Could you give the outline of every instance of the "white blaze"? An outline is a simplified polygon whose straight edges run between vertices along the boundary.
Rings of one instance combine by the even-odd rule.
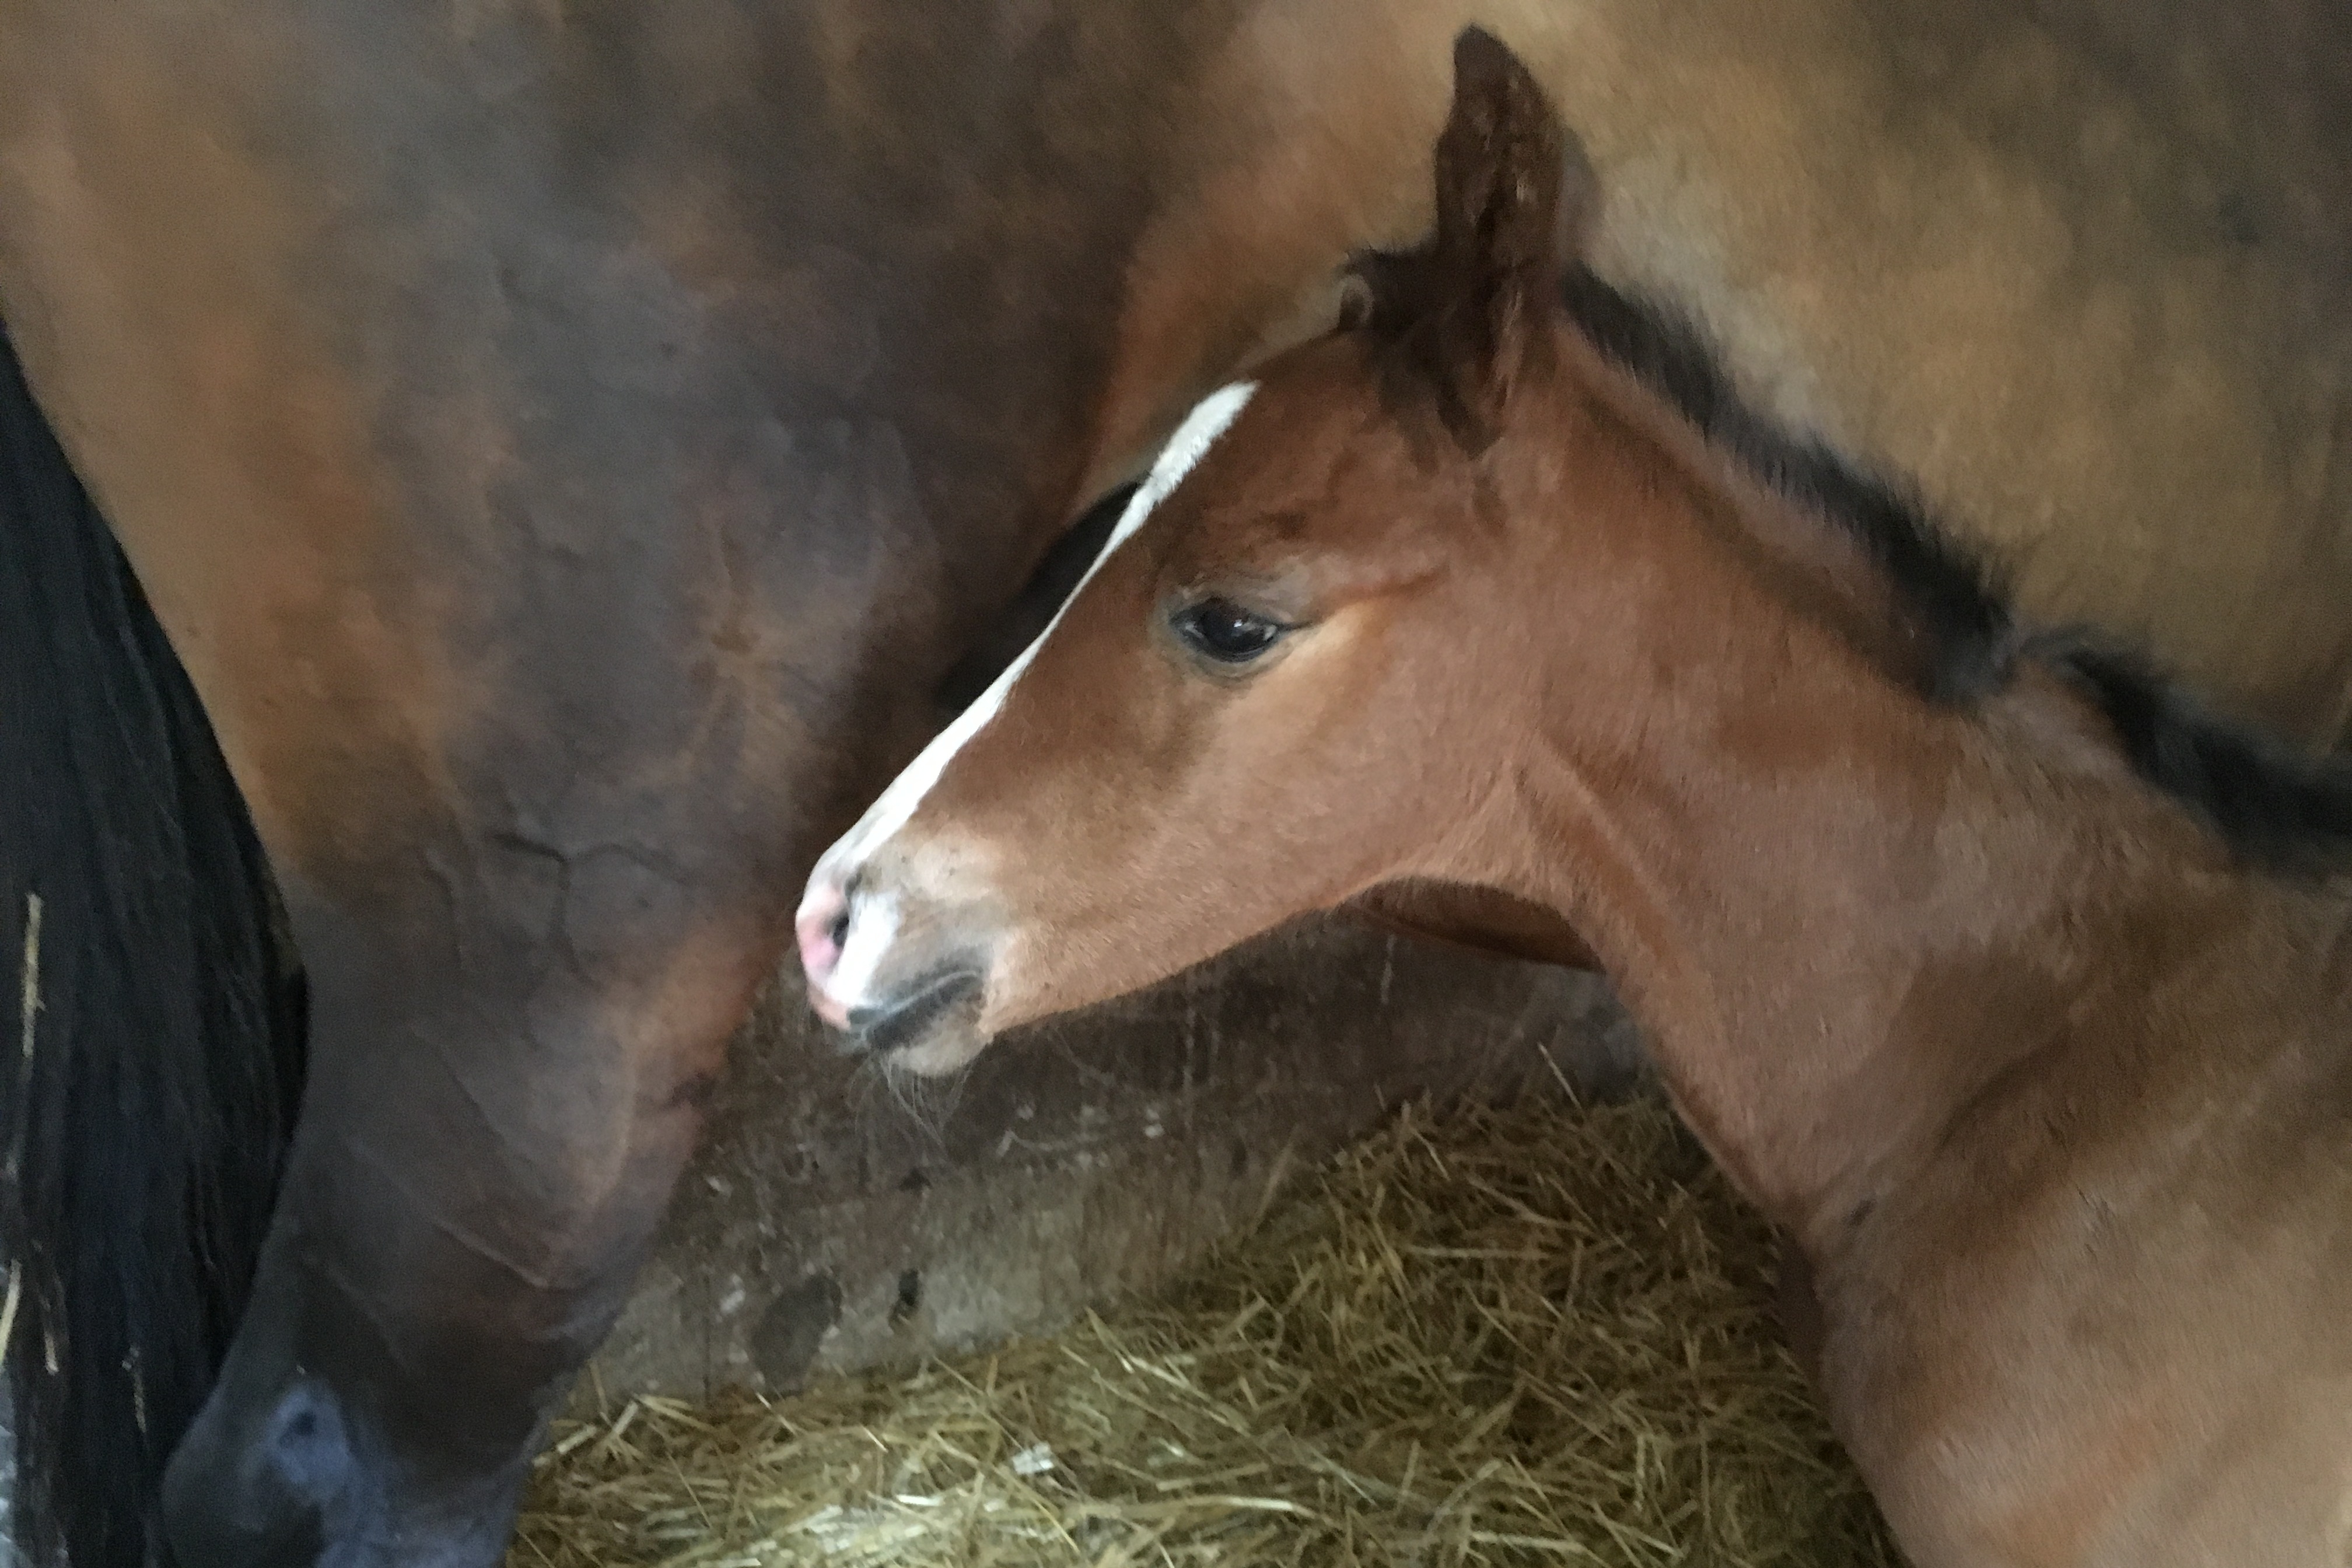
[[[817,864],[802,907],[805,912],[824,885],[845,886],[852,873],[906,824],[958,752],[997,715],[1013,686],[1078,594],[1122,543],[1138,532],[1154,508],[1176,488],[1216,439],[1230,426],[1256,390],[1255,382],[1230,384],[1199,402],[1170,438],[1092,565],[1037,638],[963,712],[919,753]],[[869,921],[862,900],[853,902],[841,959],[826,991],[845,1005],[854,1004],[875,972],[897,925],[895,905]]]
[[[825,982],[826,992],[846,1006],[855,1005],[872,984],[899,925],[897,895],[887,893],[858,901],[835,970]]]

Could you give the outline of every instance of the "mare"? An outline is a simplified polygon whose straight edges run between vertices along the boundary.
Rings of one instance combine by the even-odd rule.
[[[2031,630],[1974,563],[1889,489],[1752,418],[1672,323],[1578,268],[1593,186],[1542,89],[1502,45],[1473,29],[1457,41],[1454,110],[1436,148],[1436,235],[1412,252],[1367,256],[1344,324],[1198,405],[1054,625],[828,850],[807,886],[798,935],[816,1010],[915,1070],[951,1068],[1006,1028],[1148,983],[1287,919],[1405,879],[1493,892],[1573,931],[1622,984],[1681,1113],[1748,1197],[1791,1238],[1817,1320],[1808,1357],[1834,1421],[1907,1554],[1923,1568],[2340,1568],[2352,1534],[2352,953],[2340,868],[2352,850],[2352,773],[2223,724],[2096,637]]]
[[[1196,396],[1327,313],[1349,251],[1426,226],[1423,150],[1444,107],[1442,41],[1474,7],[1528,38],[1590,21],[1551,0],[1354,1],[1101,0],[685,0],[652,10],[596,0],[451,0],[446,4],[0,0],[0,923],[18,1067],[0,1076],[0,1324],[16,1430],[13,1543],[37,1563],[91,1568],[334,1563],[480,1568],[497,1559],[544,1423],[620,1309],[716,1086],[727,1040],[791,941],[791,899],[814,855],[941,721],[933,693],[1074,515],[1132,474]]]

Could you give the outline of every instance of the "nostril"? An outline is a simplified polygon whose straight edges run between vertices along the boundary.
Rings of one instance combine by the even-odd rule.
[[[367,1486],[352,1427],[335,1394],[322,1384],[299,1375],[272,1399],[215,1403],[201,1414],[168,1465],[159,1500],[171,1559],[184,1568],[272,1568],[317,1563],[327,1542],[341,1540]]]
[[[350,1478],[353,1460],[341,1414],[331,1393],[313,1384],[300,1384],[289,1391],[270,1418],[258,1456],[287,1491],[305,1502],[320,1508],[341,1493]]]
[[[812,882],[795,921],[795,932],[802,963],[812,980],[821,980],[838,960],[848,922],[849,902],[837,886],[828,882]]]

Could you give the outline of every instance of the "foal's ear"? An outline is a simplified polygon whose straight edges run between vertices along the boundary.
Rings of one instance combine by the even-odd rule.
[[[1454,92],[1450,116],[1435,152],[1436,231],[1431,258],[1442,270],[1455,390],[1482,421],[1495,427],[1514,384],[1548,342],[1545,331],[1567,271],[1581,247],[1596,203],[1597,183],[1580,146],[1574,146],[1548,97],[1524,64],[1495,36],[1475,26],[1465,28],[1454,42]]]

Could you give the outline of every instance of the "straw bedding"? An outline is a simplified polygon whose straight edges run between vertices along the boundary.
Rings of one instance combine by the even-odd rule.
[[[561,1435],[541,1468],[511,1562],[520,1567],[831,1565],[1334,1568],[1478,1564],[1893,1565],[1897,1561],[1773,1327],[1768,1237],[1655,1100],[1580,1109],[1553,1098],[1434,1118],[1414,1110],[1289,1194],[1195,1278],[1159,1300],[1091,1316],[1060,1335],[900,1373],[832,1381],[792,1399],[732,1398],[708,1409],[647,1398]]]

